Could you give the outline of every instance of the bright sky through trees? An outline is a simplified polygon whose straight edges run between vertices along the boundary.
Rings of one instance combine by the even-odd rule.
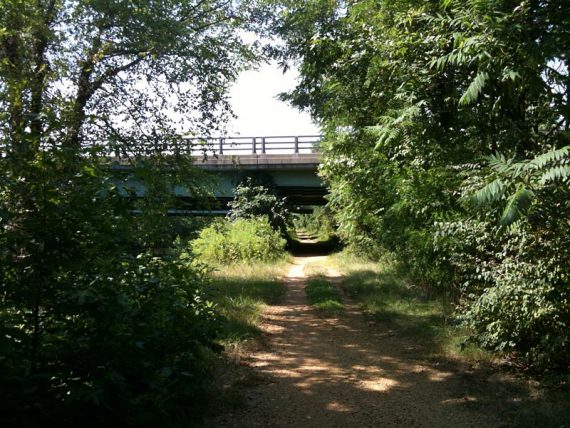
[[[276,98],[279,93],[293,89],[297,75],[297,71],[289,71],[285,74],[278,68],[276,62],[262,66],[257,70],[246,71],[241,74],[231,91],[231,106],[238,117],[230,123],[228,131],[229,135],[254,136],[287,135],[314,135],[320,133],[318,126],[314,124],[308,114],[301,112]]]

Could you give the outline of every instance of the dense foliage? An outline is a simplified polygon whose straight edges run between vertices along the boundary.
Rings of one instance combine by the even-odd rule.
[[[176,144],[186,144],[183,135],[218,129],[228,116],[226,90],[241,69],[255,58],[254,52],[240,40],[239,31],[250,18],[249,2],[186,0],[175,1],[19,0],[0,2],[0,204],[0,354],[1,420],[9,425],[52,426],[154,425],[186,421],[194,412],[207,373],[218,324],[211,304],[203,293],[204,277],[186,252],[172,245],[171,227],[175,222],[165,216],[173,206],[172,189],[179,185],[198,198],[203,182],[189,160],[177,155]],[[121,155],[122,165],[112,164],[109,159]],[[168,141],[171,150],[161,150]]]
[[[290,213],[286,206],[286,202],[285,198],[278,196],[275,190],[266,185],[256,183],[252,178],[248,177],[236,187],[234,200],[229,203],[230,210],[228,216],[231,220],[242,219],[253,219],[261,216],[265,216],[273,228],[279,231],[285,236],[290,220]]]
[[[330,202],[343,240],[366,249],[382,247],[394,254],[403,269],[419,284],[450,296],[462,307],[463,319],[475,332],[473,340],[494,350],[516,351],[541,367],[565,366],[570,348],[570,284],[570,219],[569,96],[570,9],[561,1],[480,0],[428,2],[416,0],[363,0],[354,2],[313,0],[305,2],[281,1],[273,29],[286,41],[283,47],[276,47],[272,53],[284,63],[300,61],[301,79],[296,89],[283,97],[313,114],[327,132],[321,173],[331,186]]]
[[[59,175],[44,167],[44,182],[31,189],[49,196],[38,216],[15,216],[11,199],[6,200],[2,254],[2,359],[0,363],[2,382],[2,415],[10,424],[24,419],[41,424],[73,424],[90,414],[89,424],[97,425],[109,421],[142,424],[165,418],[173,421],[191,414],[179,411],[180,403],[195,402],[204,383],[217,326],[216,317],[201,291],[202,275],[180,251],[173,250],[169,256],[159,256],[165,232],[156,213],[147,213],[133,217],[125,199],[116,190],[105,169],[95,170],[95,165],[84,162],[72,186],[62,187]],[[55,174],[47,182],[47,173]]]
[[[190,243],[192,250],[200,261],[213,265],[221,265],[238,262],[268,262],[275,261],[283,257],[286,241],[277,230],[273,229],[267,218],[263,216],[244,219],[237,219],[233,221],[223,220],[214,223],[201,231],[198,238]]]

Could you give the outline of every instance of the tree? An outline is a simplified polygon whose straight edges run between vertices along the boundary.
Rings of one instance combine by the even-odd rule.
[[[187,158],[176,149],[187,142],[182,137],[220,130],[229,114],[226,91],[238,72],[258,58],[253,48],[240,40],[240,29],[246,29],[254,12],[252,3],[245,1],[199,0],[116,1],[96,0],[18,0],[0,2],[0,166],[4,173],[0,181],[1,348],[0,373],[3,392],[2,415],[10,424],[28,417],[33,425],[76,424],[78,420],[97,426],[113,423],[148,424],[187,418],[193,407],[179,404],[196,402],[206,377],[209,353],[215,348],[216,315],[203,292],[201,271],[191,264],[183,252],[165,241],[166,217],[174,185],[183,185],[193,192],[200,191],[200,179]],[[137,198],[129,184],[134,177],[146,184],[146,198]],[[110,161],[119,155],[126,164],[117,170]]]
[[[570,10],[557,1],[463,1],[445,0],[440,2],[367,0],[354,2],[313,0],[308,2],[278,1],[282,12],[272,24],[285,43],[273,52],[282,62],[299,61],[301,76],[298,86],[283,98],[311,113],[327,132],[321,172],[330,185],[330,206],[335,211],[341,237],[349,242],[376,243],[391,251],[416,282],[466,299],[480,341],[491,348],[523,351],[532,360],[556,364],[567,351],[568,337],[557,320],[568,320],[568,312],[559,303],[567,301],[568,285],[565,281],[570,254],[567,239],[567,154],[560,155],[548,186],[542,186],[532,212],[523,206],[529,195],[521,190],[537,177],[530,170],[536,159],[550,158],[569,143],[568,91],[570,86],[567,55],[570,41],[566,32]],[[501,173],[513,178],[508,189],[490,209],[478,210],[464,199],[493,182],[497,171],[488,168],[485,159],[492,155],[512,160]],[[516,315],[512,307],[500,306],[502,285],[520,300],[532,295],[532,304]],[[531,212],[507,235],[496,235],[508,218],[518,219]],[[539,287],[535,279],[549,277],[547,286]],[[492,330],[501,324],[502,332]],[[498,319],[514,321],[500,324]]]
[[[202,1],[123,1],[111,2],[94,0],[77,2],[51,0],[37,1],[2,2],[2,50],[2,105],[11,115],[3,118],[3,127],[10,132],[13,149],[23,146],[15,142],[28,137],[37,145],[51,139],[72,150],[78,150],[80,143],[106,141],[111,137],[120,141],[165,136],[187,132],[204,134],[216,130],[220,123],[219,114],[227,109],[226,90],[241,68],[255,57],[252,50],[242,42],[236,29],[244,27],[251,12],[248,2]]]

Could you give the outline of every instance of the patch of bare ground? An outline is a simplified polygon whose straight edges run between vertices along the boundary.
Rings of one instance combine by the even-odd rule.
[[[499,427],[517,426],[501,410],[507,400],[517,400],[508,381],[500,376],[463,365],[457,361],[428,359],[422,354],[420,345],[408,338],[403,338],[381,326],[368,323],[356,305],[344,298],[345,312],[337,317],[325,318],[307,304],[304,290],[306,279],[304,268],[308,263],[322,262],[325,257],[297,257],[294,261],[287,278],[287,294],[281,304],[267,307],[263,317],[262,327],[266,336],[267,344],[243,357],[240,364],[248,370],[241,373],[239,382],[244,384],[240,390],[245,396],[243,405],[217,415],[206,422],[206,426],[221,427]],[[329,280],[333,283],[339,279],[338,273],[328,269]]]

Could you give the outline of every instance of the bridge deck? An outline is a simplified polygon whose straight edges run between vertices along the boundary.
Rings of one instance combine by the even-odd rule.
[[[315,153],[298,154],[252,154],[235,156],[233,155],[222,155],[205,157],[201,160],[197,159],[194,164],[202,169],[219,171],[222,170],[229,170],[239,168],[253,170],[299,169],[315,169],[319,163],[319,154]]]
[[[301,159],[318,159],[322,136],[282,136],[280,137],[235,137],[213,138],[187,138],[169,142],[142,141],[130,146],[117,147],[103,144],[92,146],[107,151],[109,157],[121,163],[128,162],[135,157],[158,155],[181,155],[207,159],[220,159],[216,161],[206,161],[212,165],[222,165],[236,158],[243,159],[243,163],[258,164],[266,160],[269,164],[290,163],[302,163]]]
[[[326,189],[317,173],[317,169],[320,162],[320,136],[308,137],[298,136],[296,137],[261,137],[210,139],[189,139],[176,142],[161,143],[155,145],[142,143],[131,152],[123,150],[111,150],[112,168],[117,171],[129,171],[133,166],[132,160],[140,157],[158,155],[167,156],[191,156],[196,167],[217,173],[218,181],[214,195],[220,205],[215,214],[225,213],[228,209],[227,203],[235,197],[235,187],[248,174],[257,172],[268,175],[282,196],[286,196],[290,204],[298,211],[306,210],[315,205],[323,205],[325,201]],[[183,185],[179,185],[172,190],[181,204],[173,215],[199,214],[195,209],[199,208],[192,192]],[[147,190],[137,177],[129,177],[126,182],[122,182],[121,186],[134,190],[139,197],[143,197]]]

